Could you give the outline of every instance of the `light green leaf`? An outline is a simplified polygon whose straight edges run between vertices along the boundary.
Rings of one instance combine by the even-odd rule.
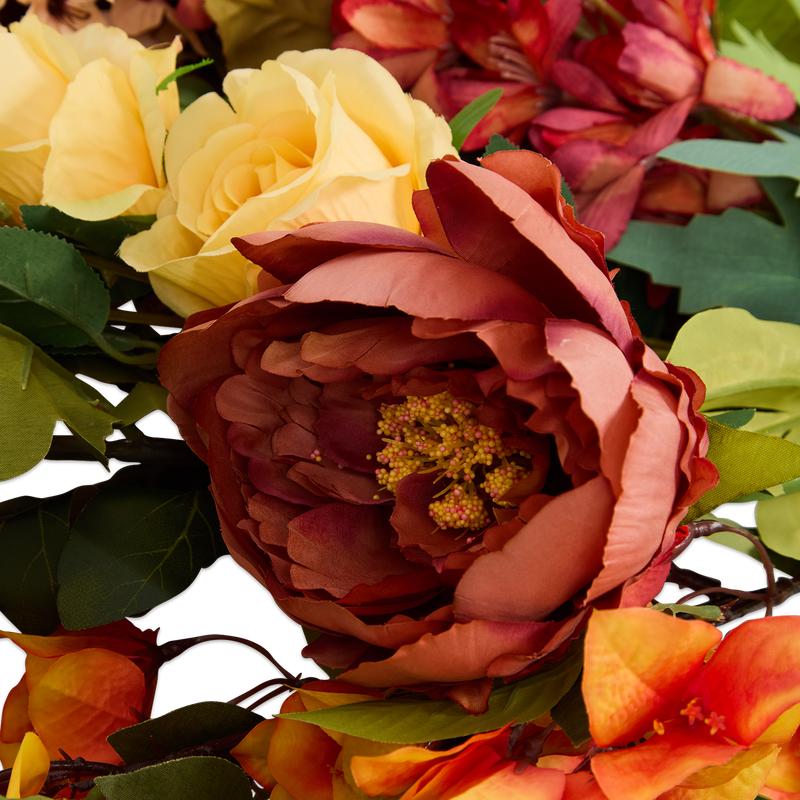
[[[657,603],[652,606],[653,610],[665,612],[674,615],[681,613],[690,615],[696,618],[712,622],[720,621],[723,617],[722,611],[719,607],[711,605],[697,605],[679,604]]]
[[[703,312],[689,319],[679,331],[668,356],[670,362],[694,369],[705,383],[707,392],[703,409],[704,413],[735,409],[758,409],[746,426],[747,430],[783,437],[800,443],[800,325],[760,320],[742,309],[722,308]]]
[[[782,555],[795,559],[800,559],[800,493],[791,493],[763,500],[758,503],[756,509],[756,522],[760,537],[768,548]]]
[[[162,759],[173,753],[214,740],[225,739],[239,735],[243,738],[253,728],[265,719],[259,715],[230,703],[216,702],[200,702],[170,712],[164,715],[115,732],[108,737],[108,741],[126,763],[132,763]]]
[[[0,551],[3,555],[0,565],[0,610],[21,632],[42,635],[51,634],[59,624],[56,602],[58,562],[69,535],[70,494],[44,499],[29,497],[18,498],[0,505]]]
[[[306,50],[329,47],[332,37],[330,24],[331,0],[206,0],[204,8],[216,24],[216,29],[222,41],[226,64],[229,70],[241,67],[259,68],[265,60],[275,58],[283,52],[293,50]]]
[[[495,690],[490,697],[488,710],[484,714],[470,715],[451,701],[417,700],[398,700],[370,701],[314,711],[289,713],[280,716],[315,724],[326,729],[348,734],[378,742],[407,744],[456,738],[496,729],[510,722],[523,723],[532,720],[550,710],[567,692],[574,683],[581,669],[581,654],[576,652],[557,665],[532,677]]]
[[[758,143],[717,139],[692,139],[676,142],[661,150],[657,155],[663,159],[699,168],[731,173],[764,177],[786,177],[800,181],[800,138],[796,137],[789,141],[767,141]]]
[[[54,236],[17,228],[0,228],[0,322],[19,331],[39,344],[70,347],[85,344],[101,336],[109,314],[109,293],[103,282],[72,245]]]
[[[490,89],[466,105],[451,119],[449,124],[451,129],[453,145],[456,150],[460,150],[471,132],[477,125],[494,107],[500,99],[503,93],[502,88]]]
[[[609,255],[610,260],[648,272],[656,283],[680,288],[679,312],[689,314],[722,305],[742,307],[761,317],[800,323],[800,258],[800,202],[794,196],[795,185],[789,180],[769,179],[761,181],[786,224],[778,225],[753,212],[734,208],[717,215],[695,215],[687,226],[632,221],[621,241]]]
[[[214,59],[210,58],[204,58],[197,62],[182,66],[177,68],[172,72],[160,81],[155,90],[157,95],[164,90],[173,82],[184,76],[210,65],[214,63]]]
[[[747,494],[797,478],[800,474],[800,446],[784,439],[743,430],[731,429],[708,418],[709,448],[707,456],[715,465],[720,473],[719,483],[691,507],[686,517],[687,521],[694,520],[725,503]]]
[[[103,404],[96,392],[59,365],[23,336],[0,324],[0,458],[0,481],[22,474],[37,464],[48,452],[56,422],[61,420],[100,453],[104,452],[104,440],[111,432],[115,417],[103,409]]]
[[[136,384],[130,392],[115,408],[115,414],[123,425],[131,425],[154,411],[158,410],[166,412],[167,391],[158,384],[141,382]]]
[[[138,466],[121,470],[88,502],[75,523],[59,564],[58,577],[60,584],[57,601],[60,618],[68,629],[81,629],[101,625],[147,611],[184,590],[201,570],[225,552],[219,537],[219,526],[213,503],[207,489],[208,474],[199,469],[196,475],[166,469],[162,472]]]
[[[106,800],[221,800],[251,800],[250,781],[244,772],[229,761],[216,757],[198,757],[194,756],[169,761],[130,772],[98,777],[95,781]]]
[[[734,19],[731,29],[736,41],[721,41],[719,47],[722,55],[757,69],[787,85],[799,101],[800,99],[800,65],[787,58],[771,44],[761,30],[754,34]]]
[[[760,0],[756,3],[751,0],[721,0],[717,7],[717,18],[721,23],[723,40],[735,38],[734,22],[751,31],[762,31],[768,40],[785,56],[794,62],[800,62],[800,0]]]
[[[484,157],[493,153],[500,151],[518,150],[521,148],[509,140],[505,137],[499,134],[493,134],[489,139],[483,154]]]

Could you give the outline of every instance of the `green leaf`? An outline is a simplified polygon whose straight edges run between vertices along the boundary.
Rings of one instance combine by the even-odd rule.
[[[194,580],[200,569],[209,566],[223,551],[218,532],[218,523],[213,503],[206,487],[208,476],[200,469],[196,475],[185,476],[166,469],[160,472],[148,467],[129,467],[117,473],[86,506],[76,521],[60,562],[58,575],[60,586],[57,601],[60,618],[68,629],[81,629],[100,625],[145,612],[181,592]]]
[[[771,44],[761,30],[754,35],[737,21],[733,20],[731,30],[736,41],[721,41],[719,47],[722,55],[757,69],[787,85],[799,101],[800,99],[800,65],[787,58]]]
[[[763,500],[758,503],[756,509],[756,522],[760,537],[768,548],[782,555],[795,559],[800,559],[800,493],[791,493]]]
[[[56,602],[58,562],[69,535],[70,494],[46,499],[23,497],[0,505],[0,551],[3,555],[0,565],[0,610],[21,632],[42,635],[50,634],[59,624]]]
[[[204,8],[216,24],[216,29],[221,39],[228,70],[241,67],[259,68],[265,60],[275,58],[285,51],[298,50],[302,51],[328,47],[331,42],[331,0],[206,0]]]
[[[169,761],[130,772],[99,777],[94,780],[107,800],[190,800],[251,800],[250,781],[244,772],[229,761],[215,757],[198,757],[194,756]]]
[[[735,38],[734,22],[751,31],[761,31],[772,44],[791,61],[800,62],[800,0],[760,0],[756,3],[751,0],[721,0],[717,8],[717,16],[722,25],[721,38],[728,39]]]
[[[608,256],[611,260],[648,272],[655,282],[681,288],[679,312],[689,314],[720,305],[739,306],[766,318],[800,323],[800,262],[797,257],[800,246],[800,202],[794,196],[794,185],[788,180],[770,179],[761,181],[770,198],[776,205],[785,225],[775,224],[753,212],[732,207],[719,215],[695,215],[687,226],[632,221],[621,241]]]
[[[552,719],[560,726],[575,747],[579,747],[589,741],[590,737],[588,715],[582,693],[582,687],[580,678],[560,701],[551,710]]]
[[[752,420],[756,412],[756,408],[742,408],[715,414],[712,418],[717,422],[732,428],[740,428],[744,426]]]
[[[19,333],[0,325],[0,464],[0,481],[22,474],[37,464],[48,452],[56,422],[61,420],[99,453],[104,452],[104,439],[111,433],[114,416],[104,410],[99,395],[55,362]]]
[[[232,747],[251,730],[265,719],[259,715],[229,703],[217,702],[201,702],[177,709],[157,718],[148,720],[137,725],[116,731],[108,737],[108,741],[126,763],[160,760],[179,751],[210,741],[238,737],[231,745]]]
[[[562,195],[569,205],[575,208],[575,202],[573,194],[569,186],[566,181],[562,177],[561,186],[561,191]]]
[[[581,653],[574,653],[554,667],[519,682],[496,689],[490,697],[488,710],[484,714],[470,715],[451,701],[417,700],[389,700],[359,703],[314,711],[289,713],[280,716],[318,725],[326,729],[348,734],[379,742],[407,744],[456,738],[496,729],[510,722],[523,723],[532,720],[550,710],[567,692],[574,683],[581,669]]]
[[[54,208],[46,206],[28,206],[22,205],[20,211],[25,225],[30,229],[59,236],[83,246],[95,253],[108,258],[115,256],[124,238],[147,229],[155,222],[155,216],[123,216],[108,220],[96,221],[86,221],[73,218]]]
[[[177,68],[159,82],[155,90],[157,95],[164,90],[173,82],[184,76],[210,65],[214,63],[214,58],[204,58],[195,63],[182,66]]]
[[[451,129],[453,145],[456,150],[460,150],[471,132],[476,126],[494,107],[500,99],[503,93],[503,89],[498,88],[487,91],[466,105],[451,119],[449,124]]]
[[[484,157],[493,153],[500,151],[518,150],[521,148],[509,140],[505,137],[499,134],[492,134],[487,144],[483,154]]]
[[[657,154],[660,158],[694,167],[729,173],[766,177],[786,177],[800,181],[800,138],[794,137],[789,141],[766,141],[758,143],[717,139],[692,139],[673,143]]]
[[[158,384],[141,382],[136,384],[130,392],[115,408],[115,414],[123,425],[131,425],[154,411],[158,410],[166,412],[167,391]]]
[[[746,425],[748,430],[781,437],[800,443],[800,325],[760,320],[740,309],[724,308],[700,313],[688,320],[678,332],[668,358],[673,363],[689,367],[699,374],[706,386],[705,413],[734,409],[756,409],[756,413]],[[726,421],[717,417],[718,422]]]
[[[689,509],[686,520],[694,520],[721,505],[744,495],[800,477],[800,446],[784,439],[731,428],[709,419],[707,420],[710,443],[707,457],[715,464],[720,474],[720,482]]]
[[[657,603],[652,606],[653,610],[660,611],[676,615],[680,613],[690,615],[696,618],[712,622],[720,621],[723,617],[722,611],[719,607],[711,605],[697,605],[679,604]]]
[[[16,228],[0,228],[0,322],[19,331],[39,344],[69,346],[85,344],[101,335],[109,314],[109,294],[103,282],[71,244],[50,235]]]

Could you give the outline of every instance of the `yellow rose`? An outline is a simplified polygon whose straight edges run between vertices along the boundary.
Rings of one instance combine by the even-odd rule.
[[[46,203],[72,216],[89,220],[107,219],[124,213],[154,214],[166,184],[162,163],[166,131],[179,112],[178,97],[174,82],[157,96],[155,86],[175,69],[175,60],[181,46],[177,37],[168,48],[149,50],[117,28],[94,24],[64,35],[41,23],[31,12],[20,21],[0,30],[0,73],[5,77],[0,97],[0,197],[17,220],[18,205]]]
[[[121,257],[137,270],[149,271],[154,290],[167,305],[183,315],[232,302],[255,293],[258,270],[233,248],[231,238],[263,230],[290,230],[311,222],[343,220],[371,221],[418,231],[411,204],[412,192],[424,186],[425,169],[431,160],[454,152],[448,125],[424,104],[407,96],[387,70],[363,53],[344,49],[286,53],[259,68],[230,71],[223,86],[229,102],[213,93],[200,97],[179,116],[169,133],[164,154],[169,188],[159,208],[157,222],[149,229],[124,241]]]

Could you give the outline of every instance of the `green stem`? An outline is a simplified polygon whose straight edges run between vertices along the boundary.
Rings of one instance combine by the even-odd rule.
[[[108,318],[109,322],[119,322],[124,324],[173,327],[176,328],[182,328],[184,322],[183,318],[176,315],[155,313],[135,312],[120,310],[112,310],[109,314]]]
[[[96,346],[104,353],[115,360],[124,364],[140,366],[154,366],[157,362],[157,357],[152,353],[148,353],[136,355],[129,355],[115,348],[104,338],[102,334],[92,334],[91,339]],[[144,343],[140,346],[151,348],[154,343]],[[160,349],[157,344],[153,349]]]

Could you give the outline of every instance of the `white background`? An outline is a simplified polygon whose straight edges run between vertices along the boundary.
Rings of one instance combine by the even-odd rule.
[[[243,636],[264,645],[290,673],[322,676],[322,672],[299,654],[305,643],[301,630],[277,608],[265,589],[226,555],[200,574],[193,584],[180,595],[134,621],[140,627],[160,628],[159,642],[200,634],[223,633]],[[265,680],[276,676],[276,672],[264,658],[245,647],[233,643],[215,642],[197,646],[162,668],[155,699],[154,716],[193,702],[204,700],[229,700]],[[81,462],[52,462],[45,461],[23,476],[0,484],[0,501],[23,495],[46,496],[59,494],[79,485],[104,480],[109,475],[100,464]],[[757,589],[764,586],[764,573],[760,564],[747,556],[705,540],[695,542],[677,559],[678,564],[721,579],[730,588]],[[0,699],[18,682],[23,670],[24,654],[7,640],[0,640]],[[177,437],[177,431],[166,415],[156,412],[140,423],[140,427],[147,435]],[[724,515],[746,524],[753,525],[752,505],[725,506]],[[776,610],[778,614],[800,613],[800,596],[796,596]],[[669,603],[687,592],[669,584],[660,598]],[[112,387],[94,383],[115,403],[123,396]],[[274,700],[259,709],[261,713],[276,713],[281,700]],[[0,630],[14,630],[7,619],[0,613]],[[113,472],[125,465],[112,460],[110,467]]]

